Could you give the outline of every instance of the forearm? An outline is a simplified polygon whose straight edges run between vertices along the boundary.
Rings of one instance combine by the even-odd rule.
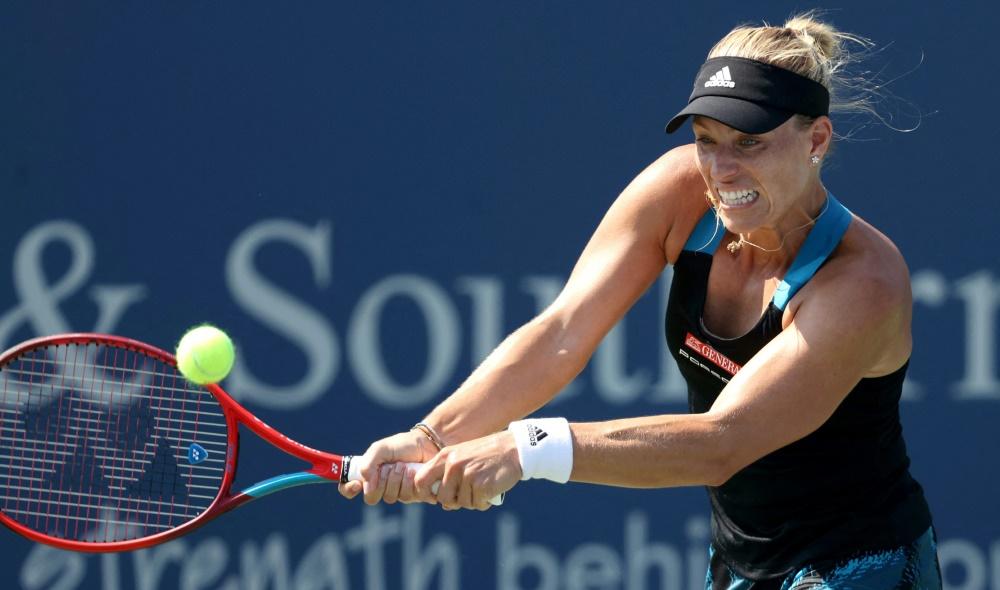
[[[663,415],[590,423],[575,423],[571,425],[574,453],[571,481],[640,488],[669,487],[700,485],[719,485],[728,478],[731,472],[730,452],[724,430],[717,419],[709,413],[686,415]]]
[[[705,209],[704,182],[694,164],[693,147],[673,149],[640,174],[616,200],[589,241],[557,300],[544,312],[507,338],[482,364],[456,392],[438,406],[426,419],[446,443],[453,444],[502,430],[511,421],[525,417],[549,401],[581,371],[603,337],[660,275],[669,259],[667,249],[681,249],[682,239],[668,239],[673,227],[682,226],[678,236],[697,223]]]
[[[530,414],[548,402],[580,372],[585,365],[596,343],[584,343],[571,341],[558,320],[543,314],[508,336],[483,362],[458,389],[427,416],[426,421],[433,426],[448,445],[480,437],[506,428],[509,423]]]

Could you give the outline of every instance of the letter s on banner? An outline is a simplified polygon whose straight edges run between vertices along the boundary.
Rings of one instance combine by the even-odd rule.
[[[445,291],[428,279],[417,275],[392,275],[377,283],[364,294],[353,312],[348,334],[348,353],[355,376],[365,392],[387,407],[394,408],[415,407],[443,393],[442,389],[454,374],[460,351],[459,341],[460,323],[457,312]],[[390,299],[397,296],[410,298],[418,307],[426,323],[427,337],[428,365],[422,378],[412,385],[399,384],[391,377],[385,364],[379,337],[379,330],[383,309]]]
[[[254,254],[268,242],[283,242],[298,248],[306,255],[312,269],[314,283],[322,289],[330,283],[330,259],[332,232],[329,222],[322,221],[312,228],[290,220],[270,219],[254,224],[237,237],[227,256],[225,273],[227,286],[236,303],[253,317],[296,345],[307,358],[307,373],[298,383],[282,387],[266,384],[252,375],[243,363],[237,363],[229,379],[231,390],[239,393],[242,399],[251,400],[263,407],[288,409],[307,406],[321,396],[334,382],[340,363],[340,348],[333,326],[321,314],[272,284],[258,272],[254,265]]]

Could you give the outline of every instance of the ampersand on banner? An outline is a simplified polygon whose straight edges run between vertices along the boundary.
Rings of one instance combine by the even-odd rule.
[[[0,349],[5,349],[16,331],[27,323],[36,335],[63,333],[73,331],[69,321],[60,311],[59,304],[80,290],[92,273],[95,258],[93,240],[84,228],[72,221],[47,221],[28,232],[18,245],[13,258],[13,282],[20,304],[0,316]],[[141,285],[97,285],[88,293],[98,306],[98,315],[92,332],[112,332],[129,306],[145,297],[146,289]],[[69,268],[57,282],[48,283],[42,258],[46,248],[55,244],[62,244],[68,247],[71,257]]]
[[[16,332],[27,325],[36,335],[48,335],[74,331],[68,320],[61,312],[59,304],[80,290],[91,275],[94,265],[94,246],[90,235],[80,225],[67,221],[51,221],[42,224],[32,230],[22,239],[15,252],[13,262],[13,282],[20,304],[0,316],[0,350],[7,348]],[[112,332],[127,308],[132,304],[144,298],[146,290],[143,285],[98,285],[90,289],[89,295],[97,303],[98,313],[93,332]],[[49,283],[45,273],[43,258],[46,248],[54,244],[63,244],[69,249],[71,260],[68,270],[54,283]],[[55,399],[65,391],[76,387],[78,377],[57,369],[51,382],[59,381],[61,387],[35,387],[36,393]],[[126,401],[133,399],[127,393],[137,391],[143,383],[120,383],[122,394],[117,398]],[[8,387],[17,387],[16,381],[8,380]],[[79,391],[88,391],[87,387],[80,386]]]

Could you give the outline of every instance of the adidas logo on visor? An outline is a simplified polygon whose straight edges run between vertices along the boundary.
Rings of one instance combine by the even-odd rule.
[[[711,76],[709,80],[703,86],[707,88],[714,87],[723,87],[734,88],[736,83],[732,80],[729,67],[725,66],[715,74]]]

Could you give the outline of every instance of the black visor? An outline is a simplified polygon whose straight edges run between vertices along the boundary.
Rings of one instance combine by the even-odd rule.
[[[687,106],[669,121],[666,127],[667,134],[676,131],[688,117],[695,115],[708,117],[745,133],[760,134],[773,130],[796,114],[818,117],[829,114],[829,92],[822,84],[780,67],[749,59],[734,57],[719,57],[707,60],[700,69]]]

